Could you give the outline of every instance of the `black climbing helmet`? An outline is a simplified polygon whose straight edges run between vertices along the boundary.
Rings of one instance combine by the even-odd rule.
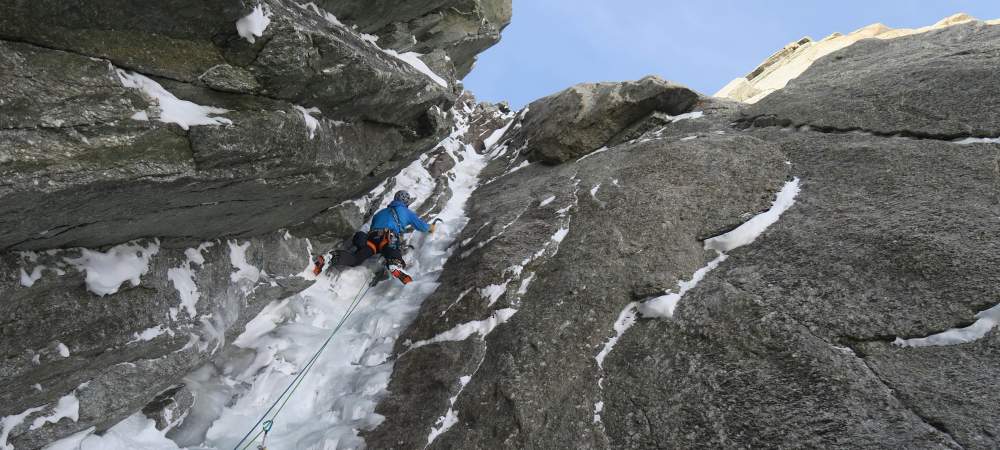
[[[399,201],[403,203],[408,206],[414,201],[414,197],[408,192],[404,190],[398,190],[394,196],[394,200]]]

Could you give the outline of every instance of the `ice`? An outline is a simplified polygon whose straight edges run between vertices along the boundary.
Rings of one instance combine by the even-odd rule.
[[[155,421],[144,416],[140,411],[109,429],[100,436],[93,434],[95,430],[93,427],[48,445],[44,450],[180,450],[176,443],[165,437],[165,432],[156,429]]]
[[[442,267],[467,221],[464,205],[478,183],[478,175],[487,160],[457,139],[469,129],[461,116],[459,125],[441,145],[461,159],[445,178],[453,193],[437,217],[443,219],[434,234],[415,233],[409,242],[416,248],[406,256],[413,282],[405,286],[390,279],[370,289],[334,336],[330,345],[315,361],[288,404],[275,421],[268,439],[269,448],[355,449],[365,447],[359,432],[375,427],[383,418],[373,411],[378,400],[384,396],[394,364],[390,356],[397,338],[414,318],[423,300],[437,288]],[[272,303],[250,323],[231,348],[185,380],[199,394],[187,420],[176,428],[178,445],[231,449],[305,366],[343,318],[355,296],[364,291],[372,273],[364,265],[333,275],[321,275],[311,287],[286,301]],[[434,188],[434,179],[426,175],[426,169],[411,166],[397,177],[394,185],[415,192],[425,199]],[[311,263],[303,260],[304,269]]]
[[[40,428],[48,423],[56,423],[64,418],[68,418],[74,422],[78,421],[79,417],[79,401],[76,396],[75,391],[60,398],[57,403],[52,413],[46,416],[35,418],[28,430],[34,430]]]
[[[543,207],[546,206],[551,203],[557,198],[553,195],[543,200],[539,203],[539,207]]]
[[[31,287],[35,282],[41,278],[43,270],[45,269],[45,265],[40,265],[35,267],[30,274],[25,271],[23,267],[20,270],[20,282],[22,286],[27,287]]]
[[[303,116],[304,121],[309,133],[309,139],[311,140],[314,138],[316,131],[319,126],[319,121],[311,114],[318,114],[322,112],[318,108],[314,107],[307,109],[301,106],[295,105],[295,107]]]
[[[251,244],[250,240],[239,245],[234,239],[228,242],[230,253],[231,264],[237,271],[232,273],[230,277],[232,282],[237,283],[243,280],[248,280],[252,285],[259,281],[262,272],[256,267],[248,263],[246,257],[246,252]]]
[[[68,357],[70,356],[70,352],[67,346],[61,342],[59,342],[56,347],[59,354],[64,358]]]
[[[115,294],[123,282],[128,281],[134,286],[139,286],[141,277],[149,271],[149,259],[159,252],[159,240],[144,247],[137,244],[124,244],[116,246],[104,253],[87,249],[81,249],[81,258],[64,258],[65,261],[73,266],[79,271],[85,271],[88,290],[100,296]]]
[[[972,342],[983,338],[1000,323],[1000,303],[988,309],[980,312],[975,316],[977,320],[972,324],[963,328],[953,328],[940,333],[921,338],[902,339],[897,337],[893,344],[902,347],[918,347],[949,346]]]
[[[160,111],[158,121],[166,123],[175,123],[185,130],[197,125],[231,125],[232,121],[223,117],[212,117],[211,114],[223,114],[231,111],[214,107],[203,106],[177,98],[158,83],[138,73],[129,73],[120,69],[116,71],[124,87],[139,89],[148,97],[156,101]],[[139,118],[135,120],[148,120],[148,117]]]
[[[271,12],[264,7],[264,5],[258,4],[249,15],[240,18],[236,23],[237,33],[251,44],[255,43],[257,37],[261,37],[270,23]]]

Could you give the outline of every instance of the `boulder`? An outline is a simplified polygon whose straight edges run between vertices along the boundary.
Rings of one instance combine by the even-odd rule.
[[[590,83],[580,84],[550,96],[534,101],[527,107],[519,126],[509,132],[512,139],[510,146],[523,149],[530,161],[541,161],[548,164],[557,164],[583,156],[605,145],[628,126],[654,112],[676,115],[689,112],[698,100],[700,95],[689,89],[663,80],[653,75],[634,82],[610,83]]]

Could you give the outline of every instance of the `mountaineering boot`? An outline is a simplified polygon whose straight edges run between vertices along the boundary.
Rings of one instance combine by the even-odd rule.
[[[408,284],[413,281],[412,277],[404,272],[402,270],[399,266],[393,265],[389,265],[387,269],[391,275],[395,278],[399,279],[404,285]]]
[[[319,276],[322,272],[323,268],[325,264],[325,257],[321,254],[314,256],[314,266],[313,271],[314,275]]]

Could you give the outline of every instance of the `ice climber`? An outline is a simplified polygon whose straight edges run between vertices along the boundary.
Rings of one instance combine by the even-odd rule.
[[[415,198],[408,192],[401,189],[395,193],[393,201],[386,207],[377,212],[371,219],[371,225],[368,232],[358,231],[353,237],[351,242],[355,248],[354,252],[342,250],[333,252],[333,260],[329,262],[331,266],[345,266],[352,267],[361,265],[374,254],[379,253],[383,258],[387,272],[405,284],[412,282],[412,277],[403,271],[406,267],[403,254],[402,234],[411,226],[420,232],[433,233],[437,222],[429,224],[408,208]],[[320,274],[325,264],[324,256],[318,255],[315,261],[314,273]]]

